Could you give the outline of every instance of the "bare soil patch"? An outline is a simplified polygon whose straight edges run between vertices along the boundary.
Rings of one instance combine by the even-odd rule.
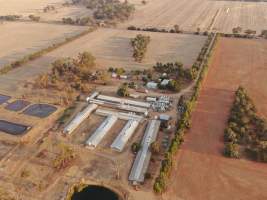
[[[221,38],[218,43],[207,77],[205,81],[195,110],[192,117],[192,127],[189,131],[182,149],[179,153],[177,159],[175,174],[172,179],[170,189],[166,195],[170,200],[175,197],[188,200],[192,199],[223,199],[240,199],[244,200],[255,199],[267,199],[267,194],[266,190],[267,182],[267,165],[246,160],[237,160],[224,158],[222,154],[223,146],[223,134],[226,123],[233,100],[235,91],[240,84],[246,88],[253,99],[260,113],[267,118],[267,105],[265,101],[267,96],[267,64],[267,42],[263,40],[229,39],[225,38]]]

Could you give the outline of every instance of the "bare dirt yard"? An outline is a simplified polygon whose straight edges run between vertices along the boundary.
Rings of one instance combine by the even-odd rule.
[[[213,29],[223,32],[232,32],[233,27],[240,26],[244,29],[250,29],[257,30],[258,34],[263,29],[267,29],[267,15],[266,11],[267,7],[267,2],[258,2],[230,1],[208,0],[164,0],[166,1],[158,0],[148,0],[146,5],[140,6],[136,0],[131,1],[138,6],[136,6],[137,10],[133,18],[123,25],[126,27],[132,25],[139,27],[148,27],[171,28],[176,24],[180,26],[182,30],[192,31],[196,31],[198,27],[203,31]]]
[[[1,40],[0,47],[0,68],[4,65],[17,60],[25,56],[47,47],[51,45],[65,40],[65,38],[70,37],[79,33],[87,29],[85,27],[75,26],[63,25],[65,26],[50,24],[38,23],[6,22],[0,25],[0,42]]]
[[[157,61],[166,62],[182,61],[186,67],[191,67],[204,43],[207,37],[202,36],[175,34],[166,34],[145,32],[146,35],[150,35],[151,39],[144,62],[140,63],[135,62],[132,56],[133,51],[129,40],[141,32],[128,31],[115,29],[99,29],[59,48],[49,53],[34,61],[28,63],[24,66],[13,70],[4,76],[0,76],[0,91],[4,93],[8,93],[8,91],[15,91],[18,89],[18,85],[22,85],[26,81],[36,79],[40,74],[48,72],[51,67],[51,63],[57,59],[63,57],[76,57],[80,52],[87,51],[91,52],[96,57],[96,61],[99,68],[104,69],[111,67],[123,67],[127,70],[138,69],[143,69],[152,67]]]
[[[204,82],[197,105],[192,117],[192,127],[187,134],[186,138],[181,150],[178,155],[174,174],[170,186],[170,188],[166,195],[167,199],[204,200],[219,199],[217,200],[234,199],[246,200],[255,199],[259,200],[267,198],[267,165],[246,160],[237,160],[224,158],[222,154],[224,145],[223,142],[223,134],[226,123],[233,100],[235,91],[239,85],[244,86],[249,92],[261,114],[267,117],[267,106],[266,102],[267,94],[267,40],[227,39],[222,37],[218,42],[208,74]]]

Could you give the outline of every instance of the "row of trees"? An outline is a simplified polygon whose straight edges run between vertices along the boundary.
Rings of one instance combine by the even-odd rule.
[[[235,99],[231,111],[227,126],[225,130],[224,138],[225,142],[225,148],[224,152],[225,156],[233,158],[239,158],[240,154],[239,147],[244,147],[247,154],[253,159],[259,161],[267,162],[267,124],[265,120],[261,118],[257,115],[255,106],[250,98],[244,88],[239,87],[235,94]]]
[[[203,68],[202,68],[194,89],[194,92],[189,100],[187,100],[183,97],[180,98],[178,105],[178,107],[180,111],[180,117],[177,123],[177,130],[174,137],[168,150],[165,154],[164,159],[161,164],[161,167],[160,172],[158,176],[155,181],[154,186],[153,188],[156,193],[162,193],[167,189],[168,181],[168,180],[170,176],[173,164],[174,157],[176,153],[180,147],[183,142],[183,138],[186,131],[190,128],[191,120],[191,114],[199,94],[200,86],[201,88],[201,83],[206,73],[206,71],[208,67],[208,60],[204,59],[203,60],[204,64]],[[208,40],[207,41],[207,45],[208,43],[209,45],[212,40],[210,36]],[[206,52],[207,56],[211,52]]]
[[[0,16],[0,20],[13,21],[19,20],[21,17],[20,15],[6,15],[4,16]]]
[[[76,25],[84,26],[88,25],[92,25],[93,24],[93,20],[89,17],[84,17],[73,19],[70,17],[66,17],[68,18],[62,18],[62,22],[65,24]]]
[[[133,56],[137,62],[141,62],[145,56],[146,50],[147,52],[147,47],[150,41],[150,36],[146,36],[141,34],[138,34],[136,37],[131,40],[131,44],[133,48]]]
[[[153,32],[168,33],[180,33],[184,32],[180,29],[179,25],[174,25],[174,27],[173,28],[169,30],[170,29],[160,28],[153,27],[147,28],[139,28],[134,26],[130,26],[127,28],[128,30],[141,31]]]

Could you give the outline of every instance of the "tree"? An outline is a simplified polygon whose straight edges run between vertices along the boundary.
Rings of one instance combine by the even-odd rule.
[[[153,189],[155,192],[160,194],[165,191],[166,187],[165,179],[162,177],[157,177],[155,183],[153,187]]]
[[[255,35],[256,33],[256,31],[254,30],[248,29],[244,31],[245,34],[250,35]]]
[[[159,143],[155,141],[156,142],[151,143],[150,149],[151,147],[151,152],[154,154],[159,154],[160,152],[160,147]]]
[[[54,164],[54,168],[58,170],[60,170],[66,168],[75,157],[76,156],[73,149],[66,145],[62,143],[60,143],[59,146],[60,152],[55,159],[53,163]]]
[[[242,32],[242,28],[238,26],[238,27],[233,28],[232,31],[233,34],[240,34]]]
[[[267,39],[267,30],[262,30],[261,35],[263,38]]]
[[[131,44],[133,48],[133,56],[135,60],[135,61],[140,62],[142,61],[145,56],[146,50],[147,52],[147,47],[150,41],[150,36],[146,36],[141,34],[138,34],[136,37],[131,40]]]
[[[181,30],[180,29],[179,25],[175,24],[177,25],[174,25],[174,30],[176,33],[180,33]]]
[[[77,62],[78,63],[80,67],[90,68],[90,69],[94,67],[95,67],[96,63],[95,62],[95,58],[91,53],[87,52],[82,52],[84,53],[79,53],[78,57]]]
[[[132,152],[135,154],[141,149],[141,144],[136,142],[134,142],[131,147]]]
[[[129,95],[128,86],[127,85],[123,85],[121,86],[120,86],[117,92],[118,95],[124,97],[130,96]]]
[[[167,85],[167,88],[172,91],[177,92],[179,92],[181,90],[181,86],[179,82],[175,80],[170,80]]]
[[[40,16],[30,15],[29,14],[29,19],[31,19],[33,21],[39,22],[40,20]]]
[[[231,158],[239,158],[239,154],[238,145],[232,142],[227,142],[229,143],[226,143],[224,151],[224,155]]]
[[[145,5],[147,4],[147,1],[146,0],[142,0],[142,4]]]

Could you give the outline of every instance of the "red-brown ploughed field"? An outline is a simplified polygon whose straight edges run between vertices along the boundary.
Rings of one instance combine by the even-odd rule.
[[[267,164],[259,163],[241,159],[240,160],[228,159],[222,156],[223,146],[223,134],[225,126],[232,103],[235,91],[240,84],[245,87],[254,101],[261,115],[267,118],[267,40],[254,40],[238,39],[220,38],[215,51],[209,71],[202,88],[197,105],[192,117],[192,129],[186,134],[185,142],[177,157],[177,161],[168,192],[164,196],[169,200],[183,199],[184,200],[263,200],[267,199]]]

